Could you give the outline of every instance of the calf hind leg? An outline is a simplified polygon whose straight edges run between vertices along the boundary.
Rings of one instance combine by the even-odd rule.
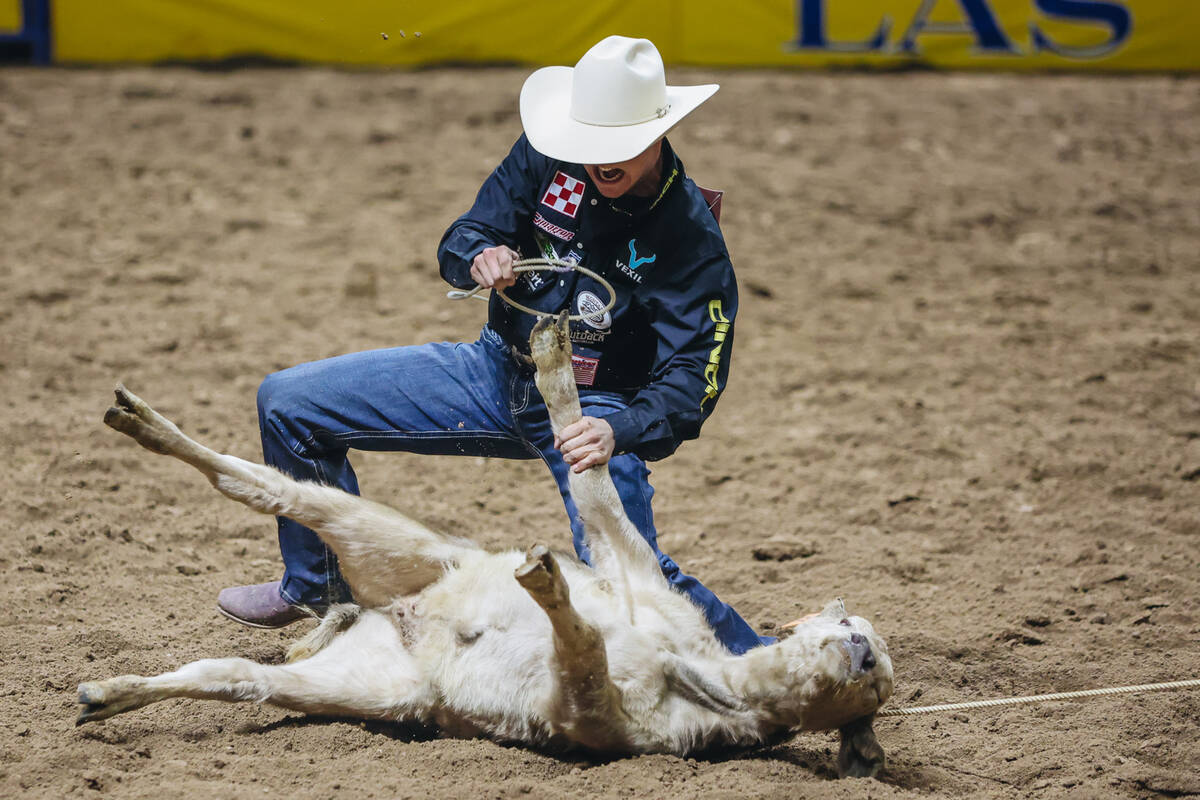
[[[198,469],[220,492],[260,512],[288,517],[316,531],[338,556],[341,568],[359,603],[369,606],[385,606],[395,595],[413,593],[439,578],[448,564],[456,563],[466,552],[478,549],[472,542],[435,533],[399,512],[332,487],[298,481],[273,468],[216,452],[187,437],[177,426],[120,385],[116,390],[117,404],[106,412],[104,422],[154,452],[172,456]]]
[[[618,690],[610,679],[604,640],[599,630],[580,616],[571,604],[569,588],[554,558],[544,545],[536,544],[527,551],[526,561],[515,571],[515,578],[546,613],[552,626],[558,697],[551,716],[568,737],[584,746],[604,751],[623,751],[629,748],[627,728]]]

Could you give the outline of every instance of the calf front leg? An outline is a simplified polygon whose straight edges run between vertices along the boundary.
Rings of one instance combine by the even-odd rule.
[[[587,469],[581,473],[568,472],[569,488],[577,506],[596,557],[596,570],[625,588],[646,582],[666,584],[655,554],[625,512],[621,499],[606,467]],[[567,317],[565,312],[556,319],[544,316],[533,328],[530,338],[531,353],[536,366],[535,381],[548,409],[553,431],[557,435],[564,427],[577,421],[583,416],[571,363],[571,350]]]
[[[353,590],[356,601],[365,606],[384,606],[397,595],[414,593],[441,577],[446,566],[457,563],[466,552],[479,549],[473,543],[434,532],[393,509],[332,487],[296,480],[276,469],[211,450],[186,436],[177,426],[120,385],[116,390],[117,404],[105,413],[105,424],[131,437],[148,450],[176,458],[197,468],[221,493],[262,513],[286,516],[312,529],[336,552],[343,574]]]
[[[622,707],[620,694],[609,675],[605,642],[599,630],[580,616],[571,604],[569,588],[554,558],[544,545],[536,544],[528,550],[525,562],[514,572],[516,579],[548,616],[553,631],[554,665],[556,669],[557,695],[551,721],[573,741],[600,751],[627,751],[630,745],[627,729],[627,717]]]

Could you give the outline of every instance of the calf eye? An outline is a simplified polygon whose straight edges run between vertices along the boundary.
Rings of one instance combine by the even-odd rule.
[[[850,624],[851,624],[849,620],[844,618],[845,619],[840,620],[840,625],[846,626],[850,626]]]

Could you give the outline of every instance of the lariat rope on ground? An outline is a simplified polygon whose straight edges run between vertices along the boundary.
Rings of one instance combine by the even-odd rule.
[[[1074,691],[1020,697],[1004,698],[919,707],[882,709],[875,713],[878,717],[897,716],[906,716],[946,711],[950,711],[1068,699],[1193,687],[1200,687],[1200,678],[1169,682]]]
[[[591,278],[600,284],[609,295],[608,302],[602,308],[583,314],[572,315],[567,318],[571,321],[576,321],[603,316],[615,306],[615,293],[611,284],[604,278],[592,271],[577,264],[559,259],[536,258],[514,261],[513,272],[519,274],[527,272],[542,271],[565,272],[574,271]],[[551,315],[553,312],[541,311],[527,307],[509,298],[502,289],[496,288],[496,293],[510,306],[539,318]],[[463,299],[475,296],[486,302],[487,298],[479,294],[485,288],[478,285],[473,289],[465,291],[461,290],[452,290],[447,292],[448,299]]]

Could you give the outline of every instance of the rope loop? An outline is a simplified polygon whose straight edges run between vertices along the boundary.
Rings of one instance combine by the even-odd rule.
[[[591,278],[601,285],[609,295],[608,302],[601,308],[593,312],[568,316],[568,321],[577,321],[602,316],[611,310],[615,305],[616,295],[611,283],[596,273],[578,264],[558,259],[540,258],[530,258],[514,262],[513,271],[516,274],[539,271],[565,272],[574,271]],[[496,288],[496,293],[507,303],[514,308],[539,318],[554,315],[553,311],[542,311],[525,306],[508,297],[503,290]],[[452,290],[447,292],[447,298],[456,300],[474,297],[486,301],[487,297],[480,294],[485,288],[478,284],[473,290]]]

